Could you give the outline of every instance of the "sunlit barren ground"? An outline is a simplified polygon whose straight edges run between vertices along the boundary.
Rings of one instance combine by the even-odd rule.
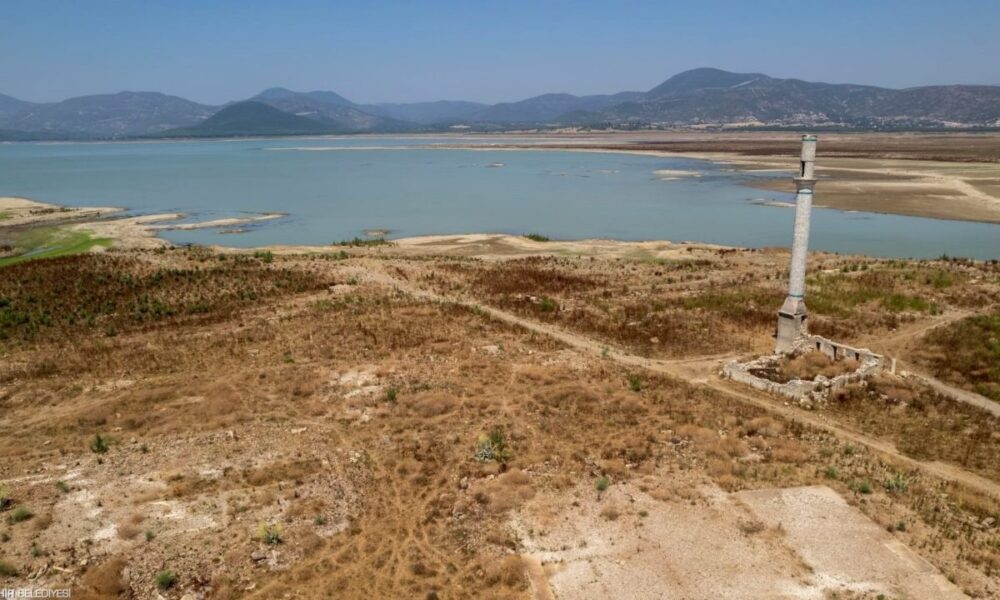
[[[450,240],[300,254],[220,253],[204,250],[110,251],[6,266],[0,285],[0,481],[3,485],[0,559],[4,586],[71,587],[75,598],[584,597],[661,597],[665,593],[746,598],[782,583],[789,597],[992,597],[1000,593],[997,419],[983,410],[945,398],[911,377],[886,374],[810,410],[717,379],[722,359],[771,351],[774,311],[781,300],[787,254],[781,252],[625,245],[606,254],[546,256],[545,245],[490,239],[487,253]],[[1000,307],[1000,267],[993,263],[950,260],[910,262],[815,254],[808,289],[814,331],[890,351],[965,390],[989,390],[988,340],[968,340],[970,351],[948,361],[949,332],[983,325]],[[855,529],[815,526],[766,499],[786,497],[834,511]],[[819,542],[839,533],[872,553],[869,561],[851,562]],[[713,555],[726,570],[695,568],[714,553],[716,537],[732,554]],[[909,355],[912,344],[930,353]]]

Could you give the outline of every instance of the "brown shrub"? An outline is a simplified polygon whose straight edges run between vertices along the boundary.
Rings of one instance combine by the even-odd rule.
[[[822,352],[813,350],[791,358],[779,366],[779,381],[789,381],[795,379],[812,380],[821,375],[830,378],[856,371],[860,364],[850,357],[835,361]]]
[[[321,464],[318,459],[308,459],[276,463],[244,471],[244,477],[249,484],[256,487],[279,481],[293,480],[300,481],[320,470]]]
[[[139,513],[133,513],[119,523],[118,522],[116,529],[118,537],[125,540],[129,540],[135,538],[142,531],[139,526],[144,520],[144,516]]]
[[[585,415],[593,413],[601,404],[601,398],[590,387],[578,384],[561,384],[548,388],[542,388],[534,397],[543,405],[550,408],[563,410]]]
[[[621,515],[621,510],[615,503],[609,503],[604,506],[600,512],[600,516],[606,520],[610,521],[614,521],[618,519]]]
[[[32,519],[33,523],[33,528],[37,531],[43,531],[49,527],[50,527],[53,521],[53,513],[47,510],[37,515]]]
[[[776,437],[781,435],[785,429],[784,424],[770,417],[765,416],[755,418],[744,424],[741,429],[741,434],[748,437],[757,435],[764,437]]]
[[[733,463],[729,460],[717,458],[712,458],[708,460],[706,469],[709,475],[714,478],[718,478],[730,475],[732,474],[733,467]]]
[[[91,600],[118,598],[127,591],[127,587],[122,577],[122,573],[126,565],[126,561],[119,557],[114,557],[100,564],[89,568],[83,576],[81,582],[83,589],[74,590],[72,596],[76,598],[86,598]]]
[[[520,557],[516,555],[507,555],[499,561],[490,565],[487,571],[487,582],[493,585],[499,584],[510,588],[519,589],[526,589],[528,585],[524,565]]]
[[[760,520],[753,518],[747,519],[739,519],[738,524],[739,528],[744,535],[752,535],[763,532],[766,528],[765,524]]]
[[[207,493],[216,488],[218,481],[204,478],[196,474],[188,474],[186,475],[176,475],[169,478],[170,484],[168,490],[168,496],[175,498],[183,498],[189,496]]]
[[[696,446],[703,447],[711,446],[716,444],[720,438],[716,431],[692,424],[684,424],[677,428],[677,435],[691,440]]]
[[[428,394],[422,394],[413,400],[413,411],[418,415],[422,417],[427,418],[438,416],[452,412],[457,408],[459,401],[452,396],[438,393],[432,393]]]
[[[794,464],[798,464],[806,462],[810,459],[812,455],[810,447],[794,439],[788,438],[779,438],[772,441],[770,455],[771,461]]]
[[[291,518],[312,517],[322,514],[326,510],[327,506],[325,502],[319,498],[307,498],[294,501],[287,510],[286,515]]]
[[[495,295],[512,294],[552,294],[575,290],[586,290],[600,286],[604,283],[592,278],[570,274],[564,269],[543,268],[543,264],[550,260],[538,256],[524,259],[507,261],[480,271],[473,280],[473,285],[487,293]]]
[[[534,497],[535,493],[530,477],[520,469],[512,469],[491,480],[482,480],[469,488],[470,495],[480,504],[484,504],[491,513],[502,513],[518,507],[526,501]]]

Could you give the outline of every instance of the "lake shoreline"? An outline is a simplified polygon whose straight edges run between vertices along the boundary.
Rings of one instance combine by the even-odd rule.
[[[922,161],[895,159],[824,157],[818,168],[819,179],[816,197],[822,196],[824,208],[955,221],[1000,224],[1000,195],[992,195],[978,189],[964,177],[949,172],[956,163],[947,161]],[[793,175],[797,166],[797,158],[778,155],[750,156],[733,152],[652,150],[600,144],[559,145],[545,144],[514,144],[482,146],[449,145],[429,146],[425,148],[477,151],[517,151],[540,152],[549,151],[616,154],[701,160],[729,167],[738,172],[788,172],[788,180],[744,180],[741,185],[762,190],[794,193]],[[992,177],[1000,178],[1000,164],[963,162],[962,167],[990,169]]]
[[[139,181],[110,184],[92,179],[31,187],[3,185],[9,191],[46,198],[52,205],[17,198],[0,205],[0,232],[36,219],[12,214],[10,202],[19,202],[56,223],[118,241],[120,247],[150,248],[188,244],[249,250],[290,247],[315,249],[383,229],[395,236],[420,239],[429,235],[477,232],[517,235],[533,232],[564,240],[607,238],[622,240],[694,240],[723,247],[783,247],[789,242],[790,213],[768,209],[789,207],[794,198],[791,180],[794,156],[656,149],[650,142],[639,147],[611,146],[589,137],[554,147],[551,137],[485,139],[456,136],[399,140],[370,147],[359,141],[336,146],[317,139],[315,146],[302,146],[298,139],[264,144],[237,143],[230,149],[208,151],[214,160],[230,160],[236,182],[257,182],[256,172],[269,173],[253,187],[217,185],[218,175],[179,157],[199,156],[206,146],[181,147],[149,156],[167,158]],[[869,256],[931,258],[945,254],[986,259],[998,258],[995,224],[1000,223],[1000,203],[981,179],[992,176],[1000,166],[953,162],[945,172],[933,161],[870,160],[832,156],[820,167],[813,244],[816,250]],[[46,174],[75,163],[48,164],[49,152],[29,152],[27,170]],[[375,157],[317,157],[324,149],[351,152],[377,149],[414,151]],[[75,148],[51,155],[59,160],[91,156],[88,149]],[[86,208],[106,201],[128,206],[130,212],[120,216],[121,208]],[[115,162],[125,150],[95,154],[110,157],[109,167],[130,162]],[[459,199],[474,193],[481,211]],[[190,173],[175,184],[175,175],[164,179],[164,172]],[[149,191],[133,198],[129,185]],[[771,192],[754,196],[754,188]]]
[[[407,256],[447,256],[498,259],[544,255],[553,256],[580,256],[608,259],[655,260],[683,260],[698,252],[758,252],[768,254],[780,254],[788,251],[782,246],[756,247],[710,243],[693,240],[627,240],[607,238],[553,239],[541,241],[522,235],[498,232],[475,232],[471,233],[417,235],[386,240],[383,245],[378,237],[363,238],[325,245],[267,244],[247,247],[207,244],[205,248],[219,254],[251,254],[265,251],[280,255],[330,254],[348,250],[355,252],[361,249],[387,254]],[[85,252],[102,252],[110,248],[125,250],[150,250],[183,247],[159,235],[163,231],[229,228],[231,233],[238,234],[243,226],[287,217],[287,213],[262,213],[247,216],[176,223],[190,215],[183,213],[162,213],[131,216],[114,216],[126,209],[93,207],[69,207],[16,197],[0,197],[0,215],[17,207],[31,206],[38,216],[33,220],[24,217],[13,223],[0,218],[0,242],[5,232],[46,228],[74,234],[85,234],[93,238],[111,242],[87,247]],[[839,253],[815,249],[811,253],[850,256],[875,256],[863,253]],[[57,220],[45,216],[68,213],[72,216]],[[795,206],[775,202],[766,206],[786,208]],[[921,260],[917,256],[907,260]]]
[[[711,250],[735,250],[744,248],[691,241],[674,242],[665,240],[632,241],[609,239],[588,239],[536,241],[523,236],[501,233],[469,233],[465,234],[423,235],[400,238],[372,247],[390,250],[395,254],[500,257],[544,254],[662,259],[680,257],[694,249]],[[10,224],[0,219],[0,234],[7,228],[63,227],[70,231],[86,233],[96,238],[113,240],[113,247],[125,250],[147,250],[180,246],[158,235],[163,231],[174,229],[187,230],[248,225],[284,217],[285,213],[268,213],[240,218],[230,218],[188,223],[172,223],[188,215],[181,213],[165,213],[111,218],[107,216],[123,210],[85,207],[72,208],[15,197],[0,197],[0,214],[18,207],[30,205],[40,215],[34,220],[26,218]],[[205,246],[215,252],[236,254],[269,251],[279,254],[306,254],[329,253],[354,247],[370,247],[362,242],[355,245],[346,241],[342,244],[318,245],[274,244],[245,248],[216,245]],[[55,223],[41,215],[65,213],[93,216],[89,221],[86,217]],[[97,246],[89,251],[104,251],[107,247]]]

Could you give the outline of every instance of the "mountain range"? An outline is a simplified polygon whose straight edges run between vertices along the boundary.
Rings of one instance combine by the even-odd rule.
[[[216,107],[157,92],[125,92],[77,97],[54,103],[31,103],[0,93],[0,139],[96,139],[414,132],[569,127],[617,128],[758,127],[881,129],[1000,128],[1000,86],[972,85],[946,85],[896,89],[850,84],[831,84],[770,77],[759,73],[735,73],[703,67],[678,74],[648,91],[585,96],[557,93],[491,105],[465,101],[359,104],[331,91],[298,92],[282,88],[270,88],[251,98]]]

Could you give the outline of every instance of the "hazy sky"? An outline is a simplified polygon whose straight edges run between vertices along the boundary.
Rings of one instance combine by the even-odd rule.
[[[358,102],[466,99],[490,102],[520,99],[545,92],[584,94],[649,89],[676,72],[702,66],[821,81],[864,83],[893,87],[953,83],[1000,83],[1000,0],[885,0],[813,2],[806,0],[565,2],[550,0],[351,2],[307,0],[132,0],[0,0],[0,92],[27,100],[50,101],[78,95],[129,90],[156,90],[211,104],[245,98],[273,85],[300,90],[330,89]]]

